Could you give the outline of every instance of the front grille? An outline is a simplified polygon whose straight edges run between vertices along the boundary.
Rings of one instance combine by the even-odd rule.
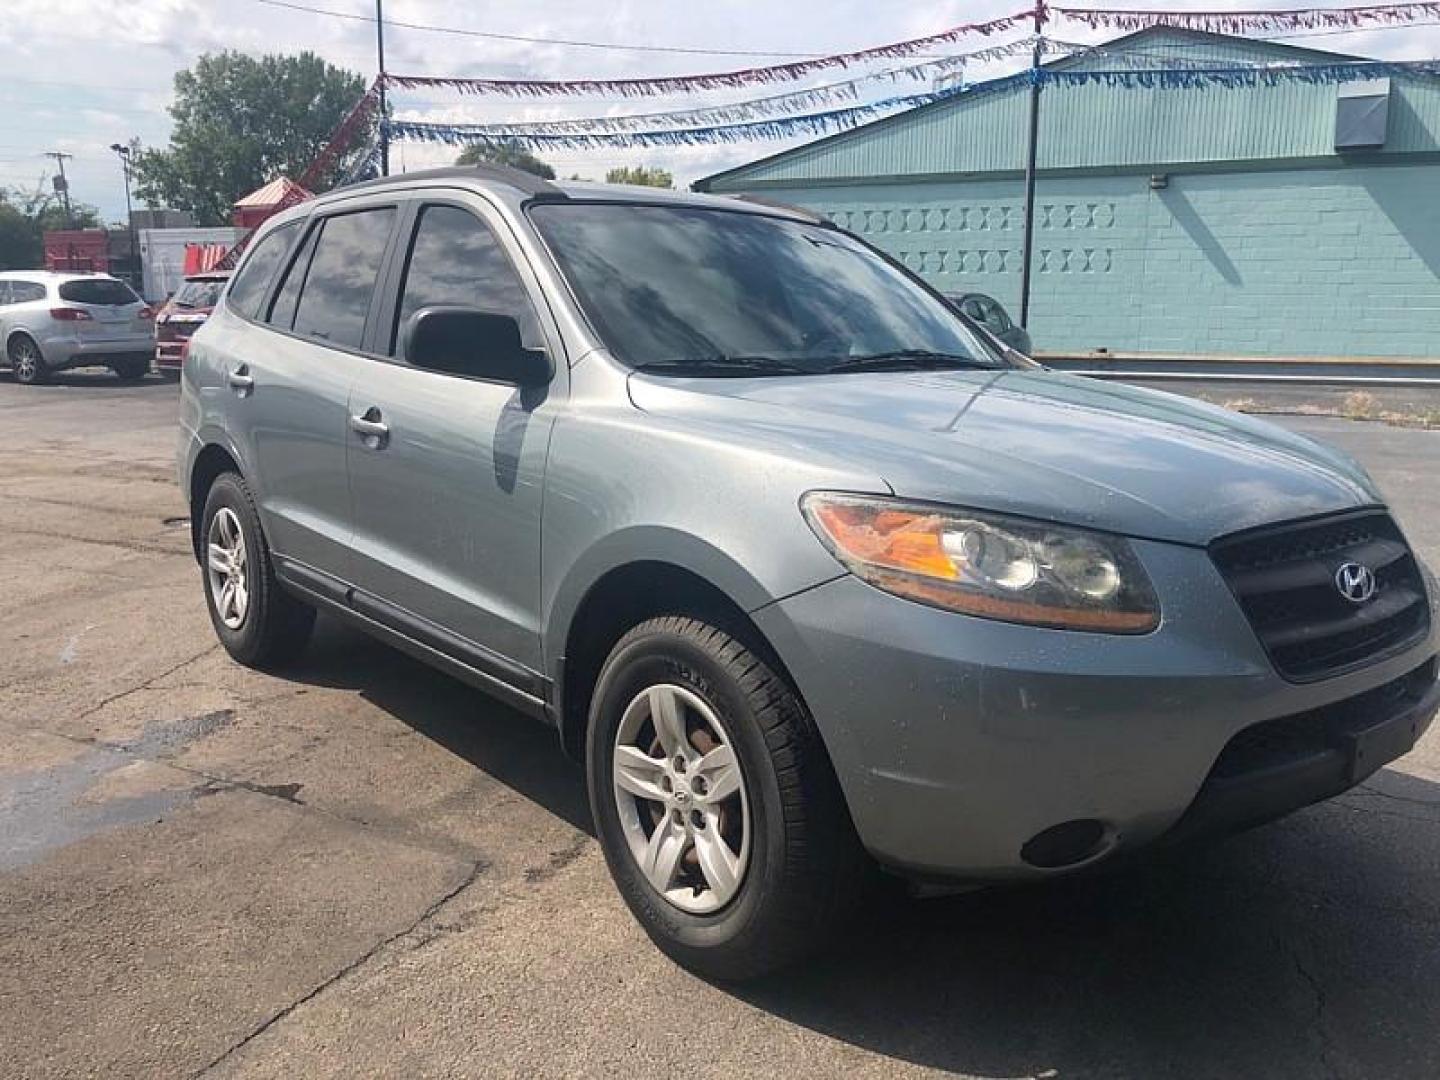
[[[1308,681],[1350,670],[1419,638],[1429,627],[1429,610],[1418,565],[1397,526],[1383,510],[1362,512],[1256,530],[1218,541],[1211,548],[1212,558],[1226,580],[1280,675],[1293,681]],[[1335,574],[1344,563],[1360,563],[1374,572],[1378,587],[1373,598],[1360,605],[1347,600],[1336,587]]]
[[[1244,729],[1231,739],[1212,768],[1211,779],[1232,779],[1282,765],[1335,748],[1348,735],[1368,727],[1420,701],[1436,681],[1436,660],[1432,658],[1409,673],[1369,691],[1323,707],[1260,723]]]

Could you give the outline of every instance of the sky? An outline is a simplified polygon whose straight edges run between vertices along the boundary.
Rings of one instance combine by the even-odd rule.
[[[47,185],[56,164],[44,152],[58,150],[75,155],[65,163],[73,199],[98,206],[107,221],[124,219],[124,192],[120,165],[109,145],[134,138],[162,147],[168,139],[173,76],[207,52],[231,49],[249,53],[312,51],[339,65],[373,77],[376,62],[373,0],[292,0],[296,4],[360,17],[344,18],[287,8],[260,0],[155,0],[123,5],[115,0],[5,0],[0,36],[0,187]],[[1026,0],[943,0],[923,5],[892,0],[601,0],[384,0],[385,17],[392,20],[495,33],[591,41],[608,47],[594,48],[525,43],[386,26],[387,69],[394,73],[551,79],[700,73],[786,61],[788,54],[835,53],[934,33],[957,24],[979,22],[1024,8]],[[398,94],[393,101],[399,116],[450,122],[514,121],[658,111],[737,101],[850,77],[830,70],[801,83],[629,101],[591,97],[538,101],[481,100],[435,91]],[[681,184],[807,140],[798,139],[712,146],[549,152],[542,155],[563,175],[599,179],[611,167],[642,164],[668,168]],[[1440,24],[1336,34],[1308,32],[1294,44],[1390,59],[1440,58]],[[1099,3],[1080,0],[1074,6],[1224,9],[1297,6],[1296,0],[1203,0]],[[392,171],[445,164],[456,152],[449,148],[399,142],[392,152]],[[1024,63],[1021,59],[968,67],[968,81],[1000,75]],[[1091,44],[1106,37],[1070,25],[1051,33]],[[1025,35],[1020,32],[944,48],[943,55]],[[879,84],[871,97],[924,91],[928,85],[906,82],[901,90]],[[662,46],[706,52],[646,52],[620,46]],[[725,55],[725,51],[774,53],[773,58]],[[1345,5],[1308,0],[1314,7]]]

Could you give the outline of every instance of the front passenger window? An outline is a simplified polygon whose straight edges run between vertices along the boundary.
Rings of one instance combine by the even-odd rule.
[[[519,325],[522,345],[533,350],[545,347],[536,314],[523,284],[501,245],[488,226],[467,210],[447,205],[429,205],[422,210],[407,264],[400,306],[391,339],[391,353],[399,353],[399,335],[407,319],[422,307],[437,305],[459,305],[513,317]]]

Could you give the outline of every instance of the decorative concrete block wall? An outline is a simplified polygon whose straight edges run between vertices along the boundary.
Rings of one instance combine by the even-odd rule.
[[[1354,165],[1345,167],[1169,174],[1167,186],[1152,190],[1149,174],[1041,177],[1037,198],[1032,331],[1038,350],[1094,350],[1234,354],[1440,356],[1440,165]],[[990,292],[1018,314],[1022,192],[1018,180],[965,182],[790,188],[771,195],[818,210],[900,259],[942,290]]]

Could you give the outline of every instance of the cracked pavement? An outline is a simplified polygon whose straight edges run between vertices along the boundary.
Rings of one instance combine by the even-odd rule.
[[[159,379],[124,388],[106,375],[73,374],[48,388],[22,388],[0,375],[0,426],[8,450],[0,481],[0,1029],[8,1076],[745,1076],[1378,1076],[1440,1073],[1440,733],[1345,796],[1244,836],[1061,885],[885,904],[842,946],[806,969],[738,991],[705,984],[674,967],[649,945],[614,893],[590,831],[580,775],[541,726],[359,635],[324,621],[305,659],[279,677],[239,669],[214,645],[171,471],[176,387]],[[1283,420],[1355,452],[1381,480],[1418,549],[1440,566],[1440,433],[1315,418]]]

